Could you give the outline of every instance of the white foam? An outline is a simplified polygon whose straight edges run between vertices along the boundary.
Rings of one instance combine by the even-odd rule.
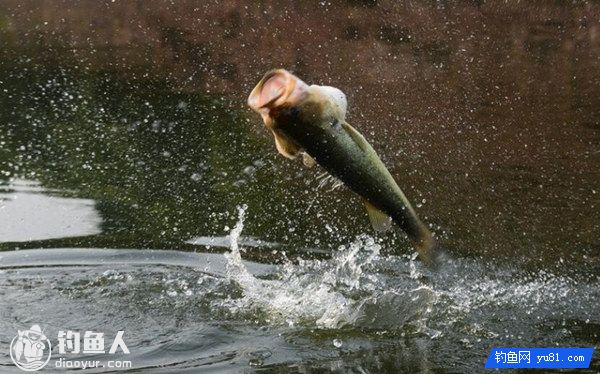
[[[412,284],[409,289],[389,290],[377,275],[367,270],[371,265],[380,260],[379,252],[381,248],[371,237],[361,236],[347,246],[341,246],[330,261],[310,260],[299,260],[298,265],[288,262],[280,268],[276,278],[265,280],[254,277],[245,267],[241,260],[240,249],[237,241],[243,228],[245,208],[239,207],[239,221],[231,232],[231,251],[225,255],[228,261],[227,274],[230,280],[237,283],[243,290],[243,297],[230,300],[235,310],[253,310],[261,314],[267,314],[269,320],[274,323],[301,324],[313,324],[322,328],[336,328],[357,323],[376,326],[388,321],[390,325],[401,325],[429,308],[422,305],[432,303],[431,290],[420,284]],[[396,313],[399,307],[403,313]]]

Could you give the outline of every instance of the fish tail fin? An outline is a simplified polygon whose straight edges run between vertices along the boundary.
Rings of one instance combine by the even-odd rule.
[[[416,248],[418,252],[420,260],[424,263],[429,267],[435,269],[439,268],[442,264],[446,262],[448,258],[447,252],[430,233],[426,238],[420,241],[416,244]]]

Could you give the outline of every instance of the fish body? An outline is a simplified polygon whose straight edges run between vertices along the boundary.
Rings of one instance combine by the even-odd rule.
[[[358,131],[345,121],[346,107],[345,95],[339,90],[333,87],[313,85],[309,86],[287,71],[280,69],[267,73],[252,92],[248,100],[250,107],[262,115],[266,127],[272,131],[278,151],[288,158],[294,158],[300,154],[307,154],[332,175],[343,182],[348,188],[363,198],[375,230],[384,230],[389,227],[390,219],[402,228],[414,243],[422,259],[426,262],[431,262],[434,257],[436,244],[430,231],[419,218],[408,200],[373,148]]]

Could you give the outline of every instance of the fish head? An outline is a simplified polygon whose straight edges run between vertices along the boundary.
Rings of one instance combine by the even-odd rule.
[[[252,109],[260,114],[267,127],[272,127],[274,123],[274,119],[286,108],[292,108],[296,106],[304,100],[308,94],[309,86],[294,75],[283,69],[276,69],[268,72],[264,76],[255,87],[248,98],[248,104]]]
[[[307,126],[314,125],[318,126],[327,122],[322,119],[336,119],[341,122],[345,120],[347,105],[346,97],[342,91],[334,87],[314,85],[309,86],[299,78],[284,69],[276,69],[267,73],[255,87],[248,98],[248,105],[262,116],[266,126],[272,129],[290,122],[302,123]]]

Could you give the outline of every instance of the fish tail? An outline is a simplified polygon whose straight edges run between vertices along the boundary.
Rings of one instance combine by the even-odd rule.
[[[422,239],[416,243],[416,248],[418,252],[420,260],[431,268],[437,268],[446,261],[447,257],[446,252],[443,248],[429,231],[426,236]]]

